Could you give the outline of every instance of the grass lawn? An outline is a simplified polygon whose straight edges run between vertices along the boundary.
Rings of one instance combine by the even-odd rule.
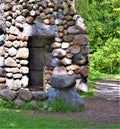
[[[24,115],[19,112],[7,110],[1,110],[0,113],[0,129],[119,129],[120,126],[116,124],[106,124],[102,125],[98,123],[94,122],[91,122],[87,120],[74,119],[62,118],[48,117],[41,115],[43,116],[34,116],[27,114],[29,115]]]

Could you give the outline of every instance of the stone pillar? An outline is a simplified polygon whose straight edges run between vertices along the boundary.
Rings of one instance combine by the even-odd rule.
[[[5,87],[5,76],[4,63],[4,53],[5,53],[3,45],[5,42],[5,21],[3,17],[3,11],[0,7],[0,90],[4,89]]]

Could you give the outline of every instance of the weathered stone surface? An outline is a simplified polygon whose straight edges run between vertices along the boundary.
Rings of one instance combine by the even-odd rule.
[[[27,87],[28,86],[28,82],[29,80],[27,76],[25,75],[26,76],[22,76],[21,83],[22,88],[23,87]]]
[[[29,72],[29,68],[25,66],[24,66],[20,68],[20,70],[22,74],[28,74]]]
[[[3,45],[5,41],[5,35],[3,34],[1,35],[0,36],[0,45]]]
[[[71,42],[73,39],[73,35],[64,35],[63,38],[65,42]]]
[[[0,96],[6,100],[11,100],[15,99],[16,95],[16,92],[9,89],[2,89],[4,90],[0,91]]]
[[[48,94],[46,92],[42,91],[33,91],[32,94],[35,100],[39,101],[39,100],[43,101],[47,99],[48,98]]]
[[[67,72],[65,67],[63,66],[56,66],[53,70],[53,75],[67,75]]]
[[[76,83],[75,78],[75,76],[61,75],[53,75],[50,80],[50,83],[52,87],[62,89],[63,88],[74,87]]]
[[[17,66],[16,62],[13,58],[9,57],[5,60],[5,65],[8,66],[12,67]]]
[[[63,48],[61,49],[66,49],[71,45],[67,42],[63,42],[61,47]]]
[[[78,34],[80,31],[78,27],[76,26],[72,26],[67,29],[67,30],[69,34]]]
[[[20,36],[21,34],[20,30],[16,27],[12,26],[11,26],[9,30],[9,33],[15,35]]]
[[[78,79],[76,81],[76,86],[75,86],[77,90],[83,91],[84,92],[88,92],[88,87],[87,83],[82,82],[82,80]]]
[[[14,85],[13,89],[16,90],[20,89],[21,88],[21,84],[19,79],[15,79],[17,80],[14,80]]]
[[[12,42],[10,41],[5,41],[5,44],[3,44],[7,47],[11,47],[12,46]]]
[[[2,83],[0,83],[0,91],[6,88],[6,86],[4,82]]]
[[[2,83],[6,81],[5,77],[0,77],[0,83]]]
[[[65,57],[65,58],[61,60],[62,64],[66,65],[64,66],[72,64],[72,60]]]
[[[27,59],[29,55],[29,51],[28,48],[20,48],[17,53],[16,57],[18,58]]]
[[[23,65],[27,65],[28,64],[28,60],[20,60],[20,64]]]
[[[8,54],[11,56],[15,56],[17,52],[17,50],[13,47],[12,47],[8,50]]]
[[[79,47],[81,46],[76,45],[72,45],[74,46],[69,47],[69,49],[72,54],[76,54],[80,53],[81,48]]]
[[[0,57],[0,67],[4,66],[4,57]]]
[[[50,88],[48,91],[48,102],[51,103],[52,103],[56,100],[59,100],[57,101],[62,100],[67,104],[67,105],[72,106],[75,108],[82,108],[84,105],[84,103],[82,99],[77,92],[75,88],[69,88],[71,89],[66,88],[64,89],[60,89]]]
[[[18,98],[14,100],[14,105],[19,108],[20,107],[22,107],[25,103],[26,102],[22,99]]]
[[[87,45],[88,43],[87,36],[84,34],[77,34],[79,35],[75,35],[73,41],[74,44],[83,45]]]
[[[39,24],[30,25],[28,24],[24,24],[23,29],[24,27],[23,34],[21,35],[26,36],[34,36],[49,37],[56,37],[56,35],[58,31],[57,27],[55,25],[49,26],[51,25]]]
[[[30,101],[32,98],[33,97],[31,92],[27,89],[20,89],[19,91],[19,95],[22,99],[26,101]]]
[[[61,43],[57,42],[55,42],[52,44],[52,48],[60,48],[61,47]]]
[[[87,62],[87,61],[86,57],[80,54],[76,54],[74,57],[73,62],[74,60],[74,64],[83,65]]]
[[[14,85],[14,80],[13,79],[9,79],[7,78],[6,80],[6,84],[7,88],[12,89],[13,89]]]
[[[47,54],[46,59],[46,66],[49,68],[53,68],[60,65],[61,61],[60,63],[60,59],[53,57],[52,54]]]
[[[56,57],[62,57],[66,56],[66,51],[62,49],[54,49],[52,53],[53,56]]]
[[[80,73],[83,77],[87,77],[89,73],[89,67],[87,66],[82,66],[80,72]]]

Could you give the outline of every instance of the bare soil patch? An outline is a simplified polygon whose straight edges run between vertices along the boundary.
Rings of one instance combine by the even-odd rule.
[[[113,123],[120,124],[120,103],[119,101],[111,100],[107,100],[103,98],[92,98],[88,99],[84,99],[84,103],[85,103],[86,110],[82,112],[65,113],[55,113],[47,112],[33,111],[29,113],[32,115],[37,116],[41,115],[39,116],[50,116],[58,118],[58,117],[67,118],[84,119],[91,120],[89,121],[94,121],[104,124],[110,124],[108,123],[112,124]]]

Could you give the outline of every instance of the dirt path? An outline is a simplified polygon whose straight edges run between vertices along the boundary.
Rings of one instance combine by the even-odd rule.
[[[119,82],[111,82],[104,81],[100,82],[97,82],[96,85],[97,83],[96,93],[99,93],[97,98],[84,99],[84,103],[86,108],[86,110],[82,112],[64,113],[55,113],[47,112],[33,111],[29,112],[29,114],[37,116],[41,115],[46,116],[59,117],[68,118],[83,119],[87,119],[91,121],[95,121],[103,124],[110,123],[110,124],[114,123],[120,124],[120,100],[119,91],[120,85],[119,87]],[[99,85],[97,84],[99,83]],[[111,94],[112,93],[114,94]]]

